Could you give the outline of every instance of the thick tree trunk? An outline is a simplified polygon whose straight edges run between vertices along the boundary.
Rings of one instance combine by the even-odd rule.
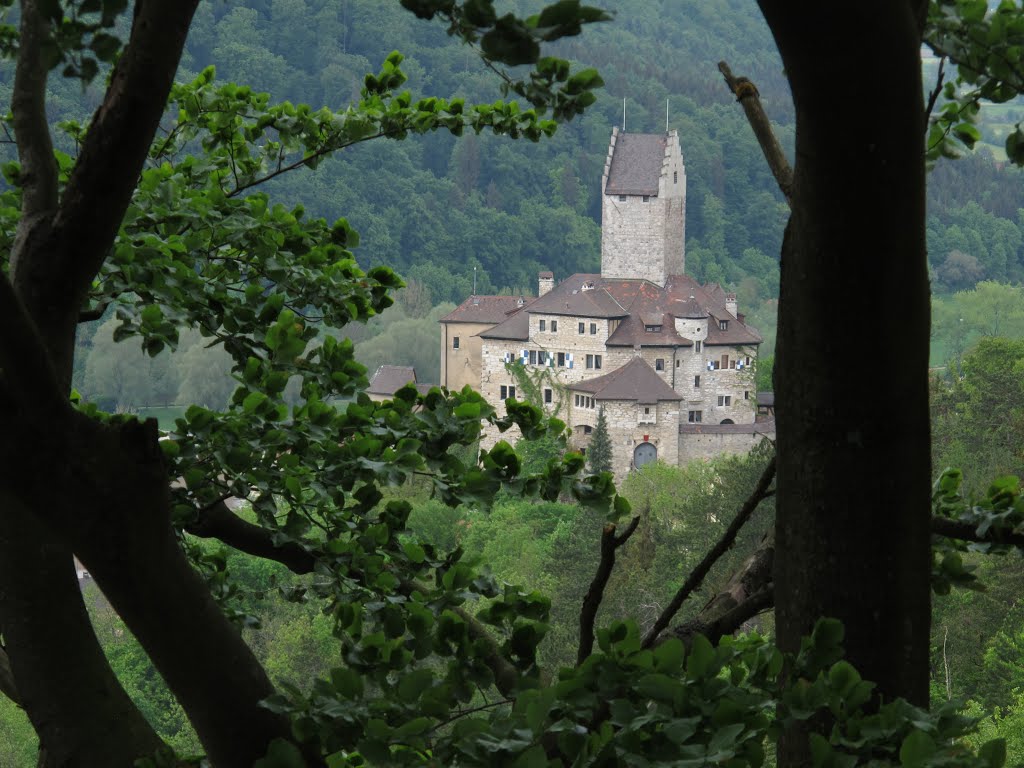
[[[73,573],[72,552],[78,554],[182,704],[216,766],[249,766],[264,754],[271,739],[291,737],[288,719],[259,706],[273,690],[265,672],[184,559],[170,523],[167,475],[154,428],[128,424],[119,428],[101,425],[72,412],[67,402],[76,322],[86,294],[115,237],[162,113],[197,0],[136,0],[130,40],[115,69],[59,204],[56,198],[56,171],[43,108],[46,78],[42,55],[46,21],[36,4],[26,1],[15,97],[18,150],[30,172],[24,180],[23,208],[10,278],[0,277],[0,395],[13,411],[0,444],[0,621],[19,693],[54,765],[121,766],[157,749],[160,742],[119,687],[91,631]]]
[[[847,656],[885,699],[900,695],[925,706],[928,700],[929,600],[929,506],[930,476],[927,368],[930,313],[924,231],[923,105],[919,55],[920,33],[911,2],[886,0],[845,4],[759,0],[789,74],[797,116],[796,155],[792,213],[783,250],[776,378],[778,441],[777,528],[775,574],[777,628],[780,646],[792,652],[819,616],[835,616],[845,622]],[[789,738],[780,753],[780,765],[804,763],[802,738]]]

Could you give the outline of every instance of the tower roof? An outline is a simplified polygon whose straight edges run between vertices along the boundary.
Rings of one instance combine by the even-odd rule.
[[[656,195],[665,158],[668,136],[664,134],[639,134],[618,132],[604,194],[615,195]]]

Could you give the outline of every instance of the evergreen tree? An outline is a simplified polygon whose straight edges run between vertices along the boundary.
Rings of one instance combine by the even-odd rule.
[[[599,411],[598,418],[588,449],[589,466],[592,473],[596,473],[612,470],[612,448],[603,406]]]

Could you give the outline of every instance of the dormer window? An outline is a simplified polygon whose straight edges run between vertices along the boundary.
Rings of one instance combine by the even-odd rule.
[[[725,331],[728,329],[728,321],[726,320],[720,320],[719,322],[719,326],[720,330]]]
[[[658,333],[662,331],[662,325],[645,325],[645,332],[654,333]]]

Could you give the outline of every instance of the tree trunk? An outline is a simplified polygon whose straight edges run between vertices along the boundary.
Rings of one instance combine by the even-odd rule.
[[[927,372],[930,313],[924,227],[923,105],[916,10],[908,0],[835,4],[760,0],[789,75],[796,111],[796,155],[792,213],[783,247],[776,380],[778,442],[777,527],[775,574],[777,630],[780,647],[794,652],[819,616],[837,617],[845,624],[847,657],[886,699],[899,696],[927,706],[930,605],[929,524],[930,471]],[[791,734],[780,749],[780,765],[807,764],[806,739]]]

